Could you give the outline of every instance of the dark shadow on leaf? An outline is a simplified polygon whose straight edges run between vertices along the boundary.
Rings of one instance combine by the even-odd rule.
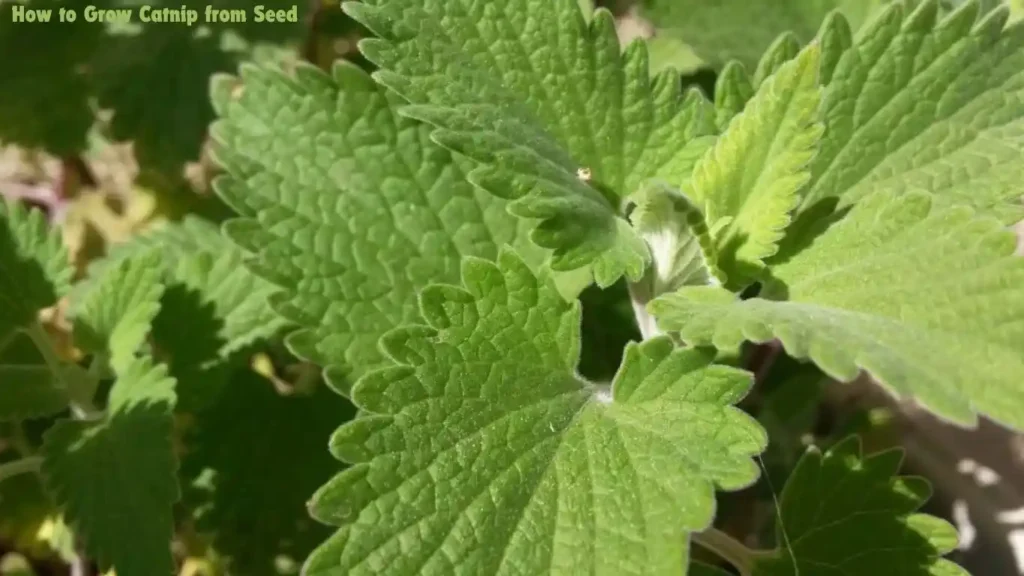
[[[595,285],[588,287],[580,296],[583,310],[581,332],[582,341],[580,362],[578,368],[580,374],[589,379],[598,382],[609,382],[618,370],[626,343],[633,341],[641,341],[642,337],[637,327],[626,282],[621,280],[603,291]]]
[[[776,576],[816,573],[816,567],[842,565],[846,573],[855,574],[885,573],[926,576],[933,573],[935,560],[949,550],[940,550],[922,534],[930,530],[915,530],[908,520],[932,494],[929,483],[921,477],[897,476],[902,459],[902,451],[890,450],[862,458],[859,438],[852,436],[838,443],[823,455],[816,451],[808,452],[801,460],[787,482],[781,501],[781,525],[785,528],[792,554],[784,552],[759,564],[758,576]],[[954,531],[950,525],[938,529],[946,533],[938,539],[943,542]]]
[[[786,235],[780,243],[778,252],[766,261],[769,266],[775,266],[785,263],[811,245],[834,224],[843,219],[853,206],[848,206],[837,209],[839,199],[833,197],[821,200],[799,213],[786,229]]]
[[[204,302],[200,293],[181,284],[175,284],[167,288],[161,300],[161,310],[154,320],[151,335],[159,359],[167,364],[171,374],[177,380],[178,410],[184,412],[194,411],[212,402],[224,384],[228,371],[223,358],[217,352],[225,343],[220,336],[224,323],[217,315],[212,303]]]
[[[32,250],[35,246],[23,246],[16,238],[4,211],[0,210],[0,289],[0,340],[6,340],[14,329],[34,322],[39,310],[56,302],[58,298],[54,287],[41,263],[25,251]],[[38,211],[32,208],[30,213],[35,212],[38,216]],[[25,221],[21,224],[25,226],[29,223]]]
[[[298,563],[330,533],[330,528],[313,521],[307,513],[306,502],[317,489],[337,472],[339,464],[328,452],[328,439],[337,427],[354,416],[353,405],[319,383],[312,394],[286,396],[279,394],[268,380],[247,369],[236,370],[216,403],[196,415],[195,428],[188,440],[192,450],[185,458],[182,469],[182,481],[186,488],[186,503],[195,513],[197,530],[210,535],[218,552],[228,557],[233,573],[249,576],[276,576],[275,558],[283,555]]]
[[[694,72],[681,77],[682,88],[685,90],[694,87],[698,88],[706,95],[709,100],[713,101],[715,96],[715,90],[718,74],[713,68],[701,68]]]

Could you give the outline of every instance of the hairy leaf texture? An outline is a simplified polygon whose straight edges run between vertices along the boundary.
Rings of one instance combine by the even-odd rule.
[[[870,192],[880,190],[901,193],[920,190],[934,193],[937,202],[967,204],[1010,223],[1024,215],[1020,186],[1024,173],[1021,150],[1024,139],[1024,22],[1007,25],[1007,10],[997,9],[981,16],[978,3],[971,0],[941,19],[937,0],[925,0],[914,10],[896,1],[859,33],[856,42],[839,58],[824,93],[826,130],[821,149],[811,165],[812,178],[803,200],[804,209],[828,197],[838,197],[844,206],[858,201]]]
[[[381,37],[363,41],[361,49],[381,69],[374,77],[413,104],[401,112],[437,127],[432,137],[446,147],[472,158],[476,166],[468,178],[491,193],[511,200],[510,210],[519,217],[540,220],[530,238],[552,252],[552,269],[569,270],[590,266],[596,282],[604,288],[623,276],[637,281],[651,257],[645,244],[622,218],[625,198],[638,191],[644,182],[655,177],[681,190],[715,128],[711,107],[698,93],[681,94],[679,78],[673,71],[649,77],[647,48],[641,40],[621,51],[610,13],[598,9],[588,23],[573,0],[525,0],[480,4],[431,0],[376,1],[344,4],[346,10]]]
[[[496,263],[470,257],[463,262],[463,286],[432,285],[424,290],[419,301],[426,324],[398,328],[381,339],[390,365],[365,375],[353,388],[353,399],[364,415],[336,431],[331,443],[333,454],[354,464],[319,491],[312,504],[314,516],[342,528],[306,562],[307,576],[375,574],[682,574],[687,556],[684,533],[705,528],[714,514],[714,489],[735,490],[751,484],[759,471],[750,458],[765,447],[764,433],[750,417],[733,407],[750,385],[749,373],[711,363],[708,351],[676,350],[667,336],[628,346],[622,366],[609,388],[582,380],[575,371],[579,355],[580,305],[565,303],[551,283],[538,279],[515,253],[503,252]]]
[[[777,252],[777,244],[790,220],[790,213],[799,201],[799,193],[810,178],[808,166],[816,151],[824,128],[820,118],[820,89],[818,85],[818,71],[821,52],[813,43],[794,59],[778,66],[778,70],[761,83],[757,92],[743,110],[729,124],[725,131],[695,167],[691,184],[694,200],[703,206],[708,220],[713,230],[719,266],[732,283],[756,277],[764,267],[763,260]]]
[[[289,336],[288,343],[299,356],[327,366],[333,386],[344,392],[351,386],[351,377],[383,361],[376,342],[386,330],[418,318],[415,291],[433,281],[458,282],[461,256],[496,257],[499,246],[517,241],[517,222],[506,213],[505,203],[473,188],[465,179],[466,163],[430,141],[428,129],[397,114],[397,99],[376,86],[366,73],[350,64],[338,63],[329,75],[310,66],[300,66],[292,77],[272,68],[244,67],[233,99],[223,104],[223,117],[214,127],[215,155],[228,172],[215,183],[218,192],[244,218],[228,223],[227,232],[237,243],[255,255],[250,267],[281,289],[270,300],[275,312],[301,328]]]
[[[1024,312],[1024,260],[1014,256],[1015,238],[995,220],[979,217],[968,207],[951,207],[921,191],[899,195],[883,191],[861,199],[845,218],[830,228],[809,248],[771,271],[773,280],[767,283],[760,297],[743,300],[720,288],[684,288],[649,305],[663,330],[677,330],[688,343],[732,349],[745,340],[761,343],[777,338],[792,357],[811,359],[830,376],[845,381],[853,380],[862,369],[895,395],[914,397],[926,407],[955,422],[971,424],[978,412],[1017,428],[1024,428],[1024,354],[1024,326],[1018,319]]]

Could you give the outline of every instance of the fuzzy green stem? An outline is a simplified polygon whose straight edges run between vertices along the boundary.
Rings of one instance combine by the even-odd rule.
[[[710,528],[702,532],[691,534],[693,542],[710,551],[728,562],[735,567],[741,576],[752,576],[756,558],[764,554],[760,551],[752,550],[726,533],[714,528]]]
[[[0,465],[0,482],[6,479],[20,474],[36,472],[39,470],[43,461],[43,457],[32,456],[5,463]]]
[[[75,415],[81,419],[92,419],[101,413],[93,404],[93,398],[96,388],[86,379],[68,377],[69,373],[53,348],[50,338],[41,324],[36,322],[23,329],[24,333],[28,335],[42,356],[46,364],[55,377],[68,392]]]

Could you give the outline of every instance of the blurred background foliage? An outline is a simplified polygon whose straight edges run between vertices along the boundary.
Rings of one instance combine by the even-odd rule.
[[[352,414],[352,406],[321,384],[317,368],[295,361],[280,341],[285,327],[264,303],[272,288],[244,270],[241,253],[218,233],[218,225],[230,212],[209,190],[216,168],[206,153],[207,130],[214,115],[209,79],[216,73],[233,73],[245,61],[272,62],[287,68],[303,60],[324,68],[340,57],[365,65],[355,47],[365,32],[345,15],[335,0],[266,0],[270,8],[298,6],[299,22],[275,24],[96,24],[88,22],[11,25],[11,11],[16,3],[35,8],[134,7],[146,5],[179,9],[183,0],[0,0],[0,194],[43,208],[62,230],[80,277],[147,245],[160,247],[170,284],[150,343],[182,383],[176,423],[184,496],[178,508],[176,549],[184,576],[231,574],[247,576],[295,574],[306,554],[327,532],[306,515],[305,501],[339,466],[326,451],[329,434]],[[684,84],[698,86],[711,97],[718,70],[733,58],[752,71],[766,48],[784,32],[800,43],[810,40],[829,11],[842,10],[855,26],[866,22],[886,0],[607,0],[598,4],[614,12],[623,44],[636,39],[649,43],[652,71],[675,68]],[[773,484],[779,487],[809,441],[825,446],[853,431],[863,434],[867,452],[895,443],[886,412],[826,395],[823,375],[812,367],[781,359],[759,376],[760,385],[744,405],[763,422],[774,440],[764,460]],[[74,540],[34,475],[21,475],[0,484],[0,576],[81,573]],[[584,292],[584,375],[605,381],[613,377],[625,341],[639,339],[624,285],[602,291],[593,287]],[[720,505],[726,524],[744,534],[770,530],[774,516],[771,488],[762,484]],[[0,424],[0,463],[34,452],[49,419]],[[728,361],[768,365],[774,351],[757,346]],[[70,342],[60,307],[48,312],[47,326],[58,341]],[[184,0],[187,7],[252,8],[247,0]],[[1011,0],[1014,19],[1024,15],[1024,0]],[[578,0],[585,15],[595,9],[592,0]],[[73,360],[79,353],[68,343],[61,352]],[[15,341],[0,351],[0,356],[17,353]],[[945,0],[950,9],[962,0]],[[176,320],[189,317],[187,328]]]

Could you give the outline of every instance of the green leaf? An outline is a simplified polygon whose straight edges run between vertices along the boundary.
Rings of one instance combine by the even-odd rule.
[[[244,217],[228,224],[226,231],[239,245],[255,254],[252,269],[282,289],[271,301],[275,311],[301,328],[287,338],[290,348],[301,357],[330,367],[331,384],[344,393],[351,385],[350,374],[381,364],[382,356],[376,344],[381,334],[397,325],[418,320],[415,291],[432,281],[457,282],[462,255],[495,258],[499,246],[517,241],[517,222],[505,212],[505,203],[473,188],[465,179],[466,164],[431,142],[427,128],[396,114],[397,99],[376,85],[366,73],[350,64],[338,63],[330,75],[309,66],[298,67],[293,78],[270,68],[243,66],[240,81],[221,77],[217,83],[233,85],[234,98],[223,104],[222,119],[213,127],[214,155],[228,173],[215,182],[216,191]]]
[[[175,381],[167,376],[166,369],[143,357],[137,359],[120,373],[110,392],[106,416],[96,421],[61,420],[46,432],[41,452],[44,457],[42,470],[48,490],[64,511],[65,517],[83,542],[87,555],[98,562],[102,570],[114,568],[119,576],[172,575],[175,566],[170,547],[173,531],[172,507],[179,495],[175,474],[177,468],[171,441]]]
[[[642,0],[643,15],[656,26],[656,37],[665,36],[687,44],[704,60],[716,68],[721,68],[731,60],[737,60],[752,70],[779,35],[789,33],[798,42],[809,42],[831,11],[838,10],[859,26],[887,0],[769,0],[758,2],[743,0],[718,0],[714,2],[703,0]]]
[[[313,548],[329,535],[327,527],[310,519],[306,507],[310,495],[336,472],[337,465],[325,448],[326,440],[338,422],[352,418],[354,411],[344,399],[323,386],[318,386],[313,394],[285,396],[275,391],[271,383],[248,370],[237,370],[215,404],[195,414],[195,430],[187,439],[190,448],[182,464],[182,481],[194,486],[186,500],[195,510],[198,530],[210,534],[218,556],[229,560],[232,574],[251,576],[277,576],[274,559],[283,554],[300,563]]]
[[[649,54],[649,69],[652,76],[670,68],[675,70],[682,75],[692,74],[703,68],[705,64],[690,46],[676,39],[666,36],[655,36],[645,40]]]
[[[930,497],[931,489],[925,478],[897,476],[903,456],[902,450],[891,450],[862,458],[859,440],[854,436],[839,443],[823,455],[812,447],[799,462],[782,492],[780,516],[777,526],[778,540],[784,545],[775,555],[757,559],[753,576],[783,576],[805,574],[828,576],[850,576],[874,573],[941,576],[968,575],[966,571],[940,556],[955,550],[958,539],[955,527],[936,517],[914,512]]]
[[[36,348],[22,330],[37,329],[42,332],[37,322],[40,310],[54,305],[69,289],[72,270],[58,229],[51,229],[41,210],[26,209],[23,205],[4,199],[0,201],[0,421],[20,420],[59,412],[68,405],[69,397],[68,390],[54,374]]]
[[[40,310],[54,305],[69,289],[72,271],[58,228],[50,228],[42,211],[34,208],[28,209],[18,203],[3,198],[0,202],[0,342],[6,342],[16,329],[25,328],[34,323]]]
[[[799,43],[792,34],[784,34],[775,40],[761,57],[753,76],[749,75],[746,68],[738,61],[730,61],[721,71],[716,80],[715,91],[716,124],[724,131],[732,119],[742,111],[744,107],[765,80],[777,71],[782,65],[795,57],[800,50]],[[850,47],[853,41],[849,22],[838,13],[831,13],[824,21],[815,39],[820,51],[818,71],[818,82],[823,85],[829,82],[837,62]]]
[[[658,178],[681,190],[715,128],[711,108],[696,90],[683,97],[678,76],[671,71],[650,78],[646,45],[640,40],[621,51],[611,13],[599,8],[588,24],[573,0],[518,0],[502,3],[500,9],[476,10],[457,3],[433,3],[426,8],[420,0],[375,1],[344,4],[346,10],[380,37],[361,42],[363,53],[382,69],[374,77],[413,104],[402,112],[437,127],[432,137],[444,146],[472,158],[478,165],[469,175],[471,181],[498,196],[512,200],[509,210],[518,216],[541,221],[530,237],[539,245],[553,250],[551,268],[566,271],[593,264],[594,280],[604,288],[623,276],[635,281],[642,275],[650,257],[646,246],[621,217],[626,199],[650,178]]]
[[[1024,176],[1024,164],[1020,160],[1021,143],[1024,138],[1024,25],[1018,23],[1005,28],[1007,11],[997,9],[978,20],[978,2],[968,2],[940,21],[937,1],[926,0],[908,15],[903,3],[893,3],[870,25],[861,30],[853,47],[839,59],[824,96],[827,127],[820,151],[811,166],[812,178],[804,197],[803,209],[827,197],[839,197],[842,205],[855,203],[872,190],[903,192],[922,190],[934,193],[938,202],[966,204],[1011,223],[1024,215],[1019,184]]]
[[[222,235],[217,225],[194,216],[186,216],[182,221],[166,224],[133,237],[129,242],[114,246],[108,256],[90,265],[88,278],[75,287],[72,299],[81,298],[85,291],[94,290],[92,279],[110,274],[110,269],[150,251],[158,253],[164,282],[174,287],[179,286],[186,292],[194,294],[202,307],[206,308],[217,324],[213,328],[216,341],[212,346],[217,356],[226,357],[258,340],[269,338],[281,332],[287,323],[275,315],[267,300],[276,289],[273,285],[252,273],[243,265],[244,253]],[[177,319],[189,311],[175,294],[167,294],[164,299],[161,315]]]
[[[763,259],[777,252],[777,244],[790,220],[790,211],[797,206],[800,191],[810,178],[808,167],[824,130],[819,117],[821,97],[817,81],[820,51],[813,43],[795,59],[782,64],[776,73],[765,80],[743,111],[730,122],[727,129],[696,166],[691,183],[694,201],[703,206],[709,223],[718,230],[714,239],[720,267],[733,283],[755,277],[763,267]],[[725,226],[717,226],[723,219],[729,219]]]
[[[124,369],[132,362],[150,330],[154,319],[160,308],[160,299],[165,289],[161,281],[161,255],[154,250],[131,258],[126,258],[115,267],[108,268],[103,275],[95,279],[95,285],[82,295],[82,299],[72,303],[73,335],[75,345],[87,353],[99,354],[108,359],[115,372]]]
[[[861,199],[848,215],[790,261],[772,268],[773,280],[765,286],[760,297],[742,301],[718,288],[686,288],[653,302],[649,307],[664,330],[679,330],[684,341],[733,350],[744,340],[761,343],[778,338],[790,356],[810,359],[836,380],[851,381],[863,370],[896,395],[913,397],[938,414],[959,423],[972,424],[977,412],[1017,428],[1024,428],[1024,391],[1019,384],[1024,376],[1024,325],[1014,321],[1024,310],[1024,259],[1014,257],[1015,236],[993,220],[977,217],[969,207],[949,207],[925,193],[897,194],[882,192]]]
[[[306,562],[307,576],[376,574],[467,573],[479,574],[682,573],[688,556],[683,532],[703,529],[712,521],[715,488],[735,491],[756,480],[758,469],[750,458],[766,446],[764,434],[751,418],[733,406],[749,388],[749,375],[733,368],[710,365],[710,351],[675,350],[667,336],[627,346],[624,362],[610,388],[583,381],[575,372],[580,351],[578,303],[566,303],[551,284],[541,282],[513,252],[503,252],[497,263],[468,257],[463,264],[464,287],[433,285],[422,291],[420,306],[429,325],[403,327],[387,333],[380,342],[393,364],[363,376],[351,395],[365,415],[338,429],[331,441],[333,454],[354,464],[318,492],[310,506],[314,516],[342,528]]]
[[[167,287],[160,300],[159,312],[154,319],[150,336],[159,357],[168,364],[171,374],[178,382],[178,411],[194,411],[212,401],[225,383],[230,371],[229,365],[243,361],[242,353],[257,342],[278,336],[289,323],[273,312],[268,301],[277,288],[243,266],[244,252],[222,235],[217,225],[194,216],[186,216],[182,221],[164,224],[137,235],[127,242],[113,246],[109,254],[91,264],[86,278],[73,288],[71,302],[81,300],[88,292],[96,290],[96,279],[106,277],[126,262],[148,253],[159,254],[160,280]]]
[[[767,49],[759,61],[752,79],[752,85],[758,89],[767,79],[777,72],[783,65],[797,57],[801,52],[801,42],[791,33],[784,33],[777,38]],[[820,59],[820,48],[814,48],[819,53],[814,56],[816,61],[813,66],[818,66]]]

